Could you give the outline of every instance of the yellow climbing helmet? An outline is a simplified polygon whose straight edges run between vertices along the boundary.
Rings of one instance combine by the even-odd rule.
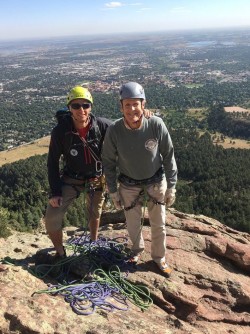
[[[70,91],[67,97],[67,105],[69,105],[72,100],[78,99],[80,98],[85,99],[92,103],[93,105],[93,99],[91,94],[88,89],[81,86],[74,86]]]

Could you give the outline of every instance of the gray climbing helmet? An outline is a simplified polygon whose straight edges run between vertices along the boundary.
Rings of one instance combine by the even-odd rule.
[[[128,99],[133,98],[137,98],[145,100],[145,93],[143,87],[139,84],[135,82],[130,82],[123,84],[120,89],[120,100]]]

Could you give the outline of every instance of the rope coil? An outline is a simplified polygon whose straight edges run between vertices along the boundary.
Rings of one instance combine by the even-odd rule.
[[[41,290],[34,293],[35,294],[45,293],[62,295],[67,303],[68,302],[75,313],[81,315],[89,315],[93,313],[98,309],[102,309],[106,311],[111,312],[116,309],[125,311],[129,308],[127,300],[139,307],[142,310],[146,310],[153,302],[150,296],[149,290],[144,286],[140,286],[130,283],[127,279],[129,272],[121,273],[120,268],[128,269],[132,265],[128,263],[128,256],[125,250],[127,238],[117,238],[115,239],[101,238],[94,242],[90,242],[89,236],[85,234],[79,238],[74,238],[67,243],[66,248],[72,250],[74,254],[53,265],[49,265],[47,273],[43,271],[42,278],[50,273],[56,265],[60,270],[59,277],[66,274],[62,267],[68,266],[68,272],[71,264],[78,260],[82,267],[87,263],[89,267],[88,275],[79,282],[67,284],[65,280],[57,285],[52,285],[46,290]],[[35,274],[41,278],[40,272],[42,272],[41,266],[37,266]],[[103,267],[109,269],[104,271]]]

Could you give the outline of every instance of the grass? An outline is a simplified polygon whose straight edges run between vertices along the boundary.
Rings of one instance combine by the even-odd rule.
[[[184,86],[187,88],[192,88],[190,89],[194,88],[197,88],[205,86],[202,84],[197,84],[193,83],[195,84],[185,84]]]
[[[227,149],[228,148],[248,149],[250,149],[250,142],[246,140],[236,139],[231,138],[227,137],[225,138],[225,142],[219,142],[218,145],[220,145]]]
[[[220,141],[217,142],[216,139],[221,137],[221,133],[217,132],[215,134],[211,134],[211,136],[216,135],[217,137],[213,142],[216,146],[216,144],[221,146],[226,149],[228,148],[245,149],[250,149],[250,142],[247,140],[231,138],[226,136],[224,136],[224,142]]]
[[[0,166],[4,165],[5,164],[14,162],[19,160],[28,158],[35,155],[41,155],[47,153],[48,151],[50,136],[47,136],[27,144],[22,145],[11,149],[10,150],[2,151],[0,153]]]
[[[200,121],[207,117],[208,112],[207,109],[208,108],[189,108],[188,111],[188,115],[194,118],[195,118]]]

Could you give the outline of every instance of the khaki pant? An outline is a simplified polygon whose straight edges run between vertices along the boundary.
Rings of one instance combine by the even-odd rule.
[[[64,178],[64,182],[62,188],[62,204],[59,208],[54,208],[49,203],[46,210],[45,219],[45,223],[47,232],[52,232],[61,230],[62,226],[63,218],[69,206],[72,202],[81,192],[86,192],[86,204],[87,212],[86,211],[88,222],[101,218],[102,208],[104,201],[104,195],[103,188],[103,180],[102,178],[89,183],[94,187],[92,188],[98,190],[86,191],[85,186],[89,187],[89,185],[83,185],[83,182],[68,178]]]
[[[161,182],[155,184],[144,186],[144,192],[147,192],[148,196],[147,204],[150,224],[151,226],[151,255],[153,260],[158,263],[165,259],[166,247],[166,227],[165,222],[166,212],[165,205],[156,204],[151,200],[153,199],[164,204],[164,199],[167,186],[165,177]],[[144,242],[142,234],[142,228],[141,224],[143,201],[143,194],[133,208],[124,211],[126,219],[128,232],[132,243],[132,249],[135,254],[143,251],[144,247]],[[126,186],[121,183],[120,186],[119,191],[122,203],[125,208],[130,206],[136,199],[143,188],[139,186]]]

